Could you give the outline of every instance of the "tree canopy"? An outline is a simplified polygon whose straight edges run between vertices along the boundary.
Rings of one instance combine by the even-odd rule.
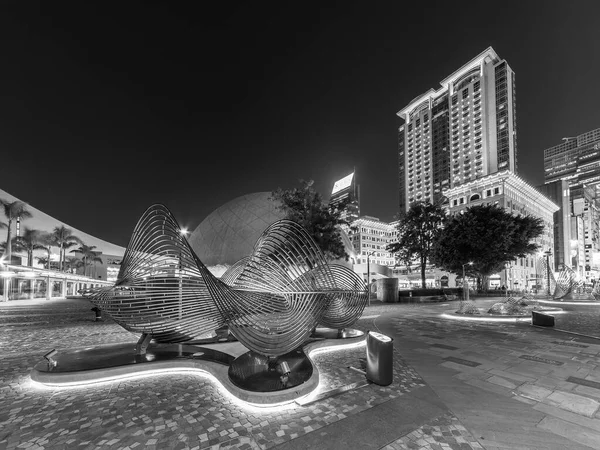
[[[6,246],[7,260],[10,264],[12,253],[12,223],[18,219],[24,220],[32,217],[32,213],[27,210],[28,206],[26,203],[19,201],[15,201],[11,202],[4,199],[0,199],[0,205],[8,221],[6,228],[7,228],[7,233]]]
[[[348,261],[349,256],[343,244],[340,225],[348,225],[348,221],[342,220],[341,215],[346,204],[342,203],[333,208],[323,202],[321,195],[314,189],[312,180],[300,180],[301,187],[286,190],[279,188],[271,193],[271,199],[280,202],[278,209],[284,212],[286,218],[296,222],[305,228],[325,255],[327,259],[331,260],[343,258]]]
[[[465,266],[465,273],[486,279],[489,275],[501,271],[507,261],[512,261],[537,251],[539,246],[533,241],[543,233],[544,228],[543,221],[538,218],[526,215],[512,215],[496,205],[478,205],[466,209],[464,213],[455,215],[446,220],[444,227],[437,237],[432,253],[432,262],[439,267],[456,274],[462,274],[464,264],[471,262],[474,264]]]
[[[428,203],[421,202],[412,204],[408,211],[401,218],[398,225],[398,241],[387,246],[387,250],[397,254],[400,261],[407,265],[412,264],[416,258],[420,267],[422,287],[426,287],[425,271],[427,264],[430,259],[433,243],[439,233],[445,217],[445,213],[439,205],[435,205]]]

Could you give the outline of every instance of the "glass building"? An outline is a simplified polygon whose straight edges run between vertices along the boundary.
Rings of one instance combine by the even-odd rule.
[[[566,182],[569,192],[570,201],[568,212],[570,216],[569,257],[565,257],[565,263],[569,265],[583,278],[591,284],[595,283],[600,277],[600,128],[586,132],[575,137],[564,137],[562,143],[544,150],[544,162],[545,184],[551,185],[560,181]]]

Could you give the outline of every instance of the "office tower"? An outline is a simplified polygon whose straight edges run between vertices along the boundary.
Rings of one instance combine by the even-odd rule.
[[[396,114],[405,122],[399,127],[398,137],[400,212],[406,212],[412,202],[425,201],[434,203],[443,201],[443,191],[499,171],[517,172],[517,158],[514,73],[505,61],[500,58],[490,47],[440,82],[441,88],[437,90],[432,89],[417,97]]]
[[[545,184],[561,179],[568,180],[572,198],[578,198],[583,196],[583,186],[596,187],[600,192],[600,128],[582,134],[576,137],[569,137],[563,138],[564,142],[544,150]]]
[[[575,137],[565,137],[562,143],[544,150],[545,184],[552,184],[561,180],[566,181],[570,195],[569,213],[571,217],[570,244],[570,258],[565,258],[565,262],[590,283],[599,279],[600,273],[600,128],[579,135]]]
[[[329,202],[329,206],[336,207],[343,201],[349,201],[342,212],[341,218],[350,223],[358,219],[360,212],[360,188],[356,183],[355,176],[355,172],[352,173],[337,181],[334,184]]]
[[[571,212],[571,204],[569,187],[567,180],[557,180],[537,187],[535,188],[560,207],[560,209],[554,213],[553,223],[554,245],[554,262],[553,271],[560,271],[563,265],[571,266]]]

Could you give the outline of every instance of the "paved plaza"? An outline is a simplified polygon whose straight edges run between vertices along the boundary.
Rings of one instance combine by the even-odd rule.
[[[439,315],[457,308],[457,303],[411,304],[383,304],[376,302],[366,309],[356,328],[379,331],[394,337],[394,382],[387,387],[364,383],[365,377],[357,369],[365,369],[365,348],[338,350],[314,356],[322,377],[324,397],[312,403],[265,410],[242,405],[223,393],[213,381],[193,374],[169,374],[77,388],[50,388],[37,386],[29,378],[29,372],[50,349],[64,350],[104,344],[134,342],[139,337],[126,331],[107,318],[104,322],[96,322],[88,300],[11,301],[0,305],[0,449],[28,448],[193,449],[223,448],[274,449],[581,449],[600,448],[600,340],[524,324],[451,321]],[[476,300],[477,307],[495,301]]]

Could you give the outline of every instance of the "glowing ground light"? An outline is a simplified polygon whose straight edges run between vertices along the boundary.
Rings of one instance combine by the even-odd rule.
[[[570,305],[593,306],[599,306],[600,308],[600,302],[598,301],[592,301],[588,302],[584,301],[573,301],[549,300],[536,300],[540,303],[548,304],[553,305]]]
[[[439,316],[446,319],[462,321],[485,322],[511,322],[528,321],[532,320],[530,316],[520,317],[488,317],[490,316],[483,317],[479,317],[475,316],[471,317],[461,316],[455,314],[449,313],[444,313]]]
[[[232,394],[221,382],[218,378],[206,370],[198,368],[163,368],[150,370],[135,374],[122,374],[89,380],[64,383],[55,383],[49,382],[41,383],[30,379],[26,386],[30,384],[32,388],[43,391],[55,390],[68,391],[84,387],[88,389],[91,387],[100,388],[115,382],[132,381],[154,376],[190,374],[203,377],[214,383],[217,390],[234,404],[239,407],[245,408],[252,412],[260,412],[281,411],[298,407],[297,400],[310,400],[318,395],[323,389],[323,384],[321,380],[313,391],[301,397],[288,400],[281,402],[260,404],[244,401]],[[325,353],[362,347],[366,344],[363,338],[361,341],[327,347],[322,347],[307,351],[309,356]]]

